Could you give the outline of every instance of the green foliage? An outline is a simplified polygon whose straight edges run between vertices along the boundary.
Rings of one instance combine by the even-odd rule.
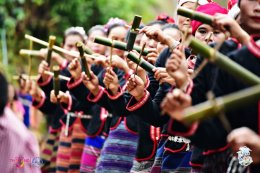
[[[4,27],[6,30],[9,64],[10,64],[8,68],[14,70],[13,73],[17,73],[21,72],[21,67],[23,67],[22,71],[26,70],[26,66],[28,61],[26,57],[20,57],[18,53],[20,49],[29,47],[29,41],[24,39],[24,34],[29,34],[44,40],[48,40],[48,36],[52,34],[57,36],[58,45],[62,40],[63,31],[70,26],[82,26],[87,30],[92,26],[98,24],[105,24],[110,17],[118,17],[124,19],[129,22],[132,20],[135,14],[143,16],[143,21],[147,22],[154,19],[160,5],[157,0],[147,0],[143,1],[137,0],[0,0],[0,17],[3,16],[4,20]],[[40,61],[34,60],[33,63],[34,71],[36,71],[37,65]],[[34,45],[34,49],[38,49],[43,46],[38,45]],[[0,56],[2,58],[2,49],[0,49]],[[20,64],[18,68],[16,64]],[[1,24],[1,17],[0,22]]]

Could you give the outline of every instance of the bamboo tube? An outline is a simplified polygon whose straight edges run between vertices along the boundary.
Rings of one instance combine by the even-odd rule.
[[[232,75],[239,80],[249,85],[253,85],[260,84],[260,79],[259,77],[235,62],[230,59],[226,56],[222,54],[214,49],[191,36],[187,39],[186,45],[187,44],[195,52],[200,54],[205,58],[210,59],[208,60],[216,64],[220,68],[225,71]]]
[[[77,52],[69,51],[60,47],[53,45],[52,49],[59,52],[73,57],[78,58],[80,57],[79,52]],[[48,46],[48,43],[35,37],[31,36],[26,34],[25,37],[27,39],[42,45],[44,46]],[[85,55],[89,54],[89,55],[93,54],[93,51],[89,48],[85,46],[84,45],[84,49]]]
[[[95,37],[94,42],[100,44],[107,46],[112,47],[112,43],[111,39],[110,39],[103,37]],[[124,42],[113,40],[113,47],[121,50],[127,51],[126,44],[125,42]],[[136,46],[134,45],[133,49],[140,53],[141,49],[141,47],[140,46]],[[142,55],[146,56],[148,54],[148,50],[146,49],[144,50]]]
[[[133,49],[136,38],[139,31],[136,29],[138,29],[141,22],[142,18],[141,16],[136,15],[134,18],[132,26],[130,30],[129,37],[128,35],[127,43],[126,47],[127,51],[131,51]]]
[[[90,48],[85,45],[84,46],[84,50],[85,54],[91,55],[95,53],[90,49]]]
[[[210,15],[203,13],[194,11],[183,7],[179,7],[177,10],[177,14],[191,19],[194,20],[196,20],[209,25],[212,25],[213,19],[214,18]]]
[[[79,53],[77,52],[75,52],[69,51],[60,47],[53,45],[53,50],[69,55],[73,57],[79,58],[77,57],[79,57]],[[26,34],[25,37],[25,38],[33,41],[37,43],[47,47],[49,44],[46,42],[37,38]]]
[[[51,58],[52,54],[53,46],[56,40],[56,37],[54,36],[49,36],[49,40],[48,49],[46,61],[48,64],[49,67],[51,63]]]
[[[38,78],[38,76],[31,76],[24,74],[20,74],[22,75],[13,75],[12,79],[14,80],[18,80],[22,78],[22,79],[29,80],[37,80]]]
[[[127,56],[127,58],[134,62],[134,63],[139,64],[140,68],[141,67],[148,72],[154,74],[153,69],[156,67],[154,66],[148,62],[143,59],[140,59],[139,61],[139,59],[135,54],[130,52]]]
[[[60,82],[59,78],[60,70],[59,66],[56,65],[54,66],[53,67],[54,76],[53,83],[54,92],[55,96],[58,96],[59,94],[60,86]]]
[[[31,55],[27,56],[29,57],[28,62],[28,69],[29,81],[30,79],[31,73],[32,59]],[[32,50],[33,48],[33,41],[30,40],[29,43],[29,49]]]
[[[24,55],[35,56],[40,57],[41,55],[40,51],[36,50],[21,49],[19,52],[20,55]]]
[[[60,77],[58,78],[66,81],[69,81],[71,79],[69,77],[61,75],[57,76]],[[54,73],[49,71],[44,71],[44,74],[51,76],[54,76]]]
[[[84,46],[82,42],[77,42],[76,45],[79,51],[81,59],[80,57],[80,59],[82,71],[86,73],[88,77],[89,78],[91,79],[90,71],[88,65],[87,60],[86,62],[86,57],[84,55],[84,51],[83,46]]]
[[[184,115],[182,121],[188,124],[192,123],[193,122],[206,119],[217,115],[222,111],[229,111],[233,110],[242,106],[242,107],[248,105],[252,103],[257,103],[260,98],[260,86],[259,84],[252,87],[233,93],[229,94],[225,96],[216,98],[214,102],[210,101],[207,101],[186,109],[185,108]]]

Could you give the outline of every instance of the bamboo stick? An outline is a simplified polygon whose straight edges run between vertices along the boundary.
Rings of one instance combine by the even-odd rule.
[[[185,108],[184,115],[182,121],[188,124],[189,124],[196,121],[203,120],[207,118],[213,117],[217,115],[222,111],[230,111],[240,107],[243,107],[250,104],[258,102],[260,98],[260,86],[259,84],[252,87],[233,93],[229,94],[225,96],[216,98],[214,102],[210,101],[207,101],[186,109]]]
[[[40,57],[41,55],[40,51],[36,50],[21,49],[19,52],[20,55],[24,55],[35,56]]]
[[[51,63],[52,52],[54,43],[55,43],[56,39],[56,37],[54,36],[49,36],[49,40],[48,49],[46,61],[48,64],[49,67]]]
[[[80,57],[80,59],[82,71],[86,73],[88,77],[89,78],[91,79],[90,71],[88,65],[87,60],[86,62],[86,57],[84,55],[84,51],[83,46],[84,46],[82,42],[77,42],[76,45],[79,51],[81,59]]]
[[[66,49],[59,47],[55,45],[53,45],[52,49],[59,52],[73,57],[78,58],[80,57],[79,52],[71,51],[66,50]],[[26,34],[25,37],[27,39],[42,45],[44,46],[48,46],[48,43],[35,37],[31,36]],[[93,51],[88,47],[84,45],[84,49],[85,55],[89,55],[87,54],[92,55],[93,53]]]
[[[139,32],[137,29],[138,29],[141,22],[142,18],[141,16],[136,15],[134,18],[132,26],[130,30],[129,37],[128,35],[127,43],[126,47],[127,51],[131,51],[133,49],[136,38]]]
[[[205,58],[214,63],[220,68],[225,71],[232,75],[239,80],[249,85],[253,85],[260,84],[260,79],[259,77],[235,62],[231,60],[231,59],[224,55],[207,45],[196,39],[192,36],[190,36],[187,40],[186,44],[195,52],[200,54]]]
[[[148,62],[143,59],[138,60],[140,59],[136,56],[136,54],[130,52],[127,56],[127,58],[134,62],[134,63],[139,64],[140,68],[141,67],[148,72],[154,74],[153,69],[156,67],[154,66]]]
[[[61,75],[57,76],[60,77],[58,78],[66,81],[69,81],[71,79],[69,77]],[[48,75],[53,77],[54,75],[54,73],[49,71],[44,71],[44,74]]]
[[[59,66],[55,65],[54,67],[53,65],[53,70],[54,74],[53,83],[54,92],[55,96],[58,96],[59,94],[60,86],[60,82],[59,78],[60,70]]]
[[[113,47],[121,50],[127,51],[126,44],[125,42],[124,42],[113,40],[113,44],[112,43],[111,39],[110,39],[103,37],[95,37],[94,42],[100,44],[107,46],[112,47],[112,44],[113,46]],[[136,46],[134,45],[133,49],[140,53],[141,49],[141,47],[140,46]],[[148,53],[148,49],[146,49],[144,50],[142,55],[146,56]]]
[[[79,56],[79,54],[80,53],[76,52],[69,51],[60,47],[53,45],[53,50],[69,55],[73,57],[74,57],[78,58]],[[37,38],[26,34],[25,37],[25,38],[33,41],[37,43],[47,47],[49,44],[46,42]]]
[[[38,78],[38,76],[31,76],[24,74],[20,74],[22,75],[13,75],[12,79],[15,80],[17,80],[21,78],[27,80],[37,80]]]
[[[196,20],[209,25],[212,25],[213,19],[214,18],[210,15],[203,13],[194,11],[183,7],[179,7],[177,10],[177,14],[191,19],[194,20]]]

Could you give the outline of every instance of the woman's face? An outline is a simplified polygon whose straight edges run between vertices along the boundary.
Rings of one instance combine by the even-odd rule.
[[[90,48],[92,50],[96,53],[104,55],[106,50],[106,46],[100,44],[94,43],[94,38],[98,36],[105,37],[106,37],[105,33],[99,30],[96,30],[92,31],[88,38],[87,44]]]
[[[224,33],[223,33],[218,30],[214,30],[210,25],[203,24],[199,26],[195,33],[195,38],[196,38],[203,42],[207,44],[214,42],[218,42],[222,41],[225,37]]]
[[[240,5],[240,23],[243,29],[250,34],[259,34],[260,32],[260,0],[241,0]]]
[[[71,51],[78,51],[77,46],[76,48],[76,43],[80,41],[82,42],[83,40],[81,39],[83,38],[78,35],[68,35],[65,39],[65,41],[63,47],[65,49]],[[74,59],[75,58],[68,55],[64,54],[66,55],[64,55],[67,60],[70,61]]]
[[[112,28],[108,36],[108,38],[115,40],[124,42],[125,41],[125,37],[127,32],[126,28],[122,26],[118,26],[113,28]],[[124,55],[124,51],[117,49],[113,49],[113,52],[112,53],[121,57],[125,56]]]
[[[181,31],[184,31],[190,27],[190,22],[192,21],[188,18],[178,15],[178,25]],[[194,2],[187,2],[183,4],[182,7],[190,9],[193,9],[195,4]]]

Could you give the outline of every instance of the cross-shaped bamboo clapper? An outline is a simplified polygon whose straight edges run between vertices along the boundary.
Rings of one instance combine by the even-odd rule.
[[[71,51],[65,49],[57,46],[55,45],[53,45],[52,49],[56,51],[64,54],[69,55],[73,57],[79,58],[80,56],[79,52]],[[42,45],[48,47],[49,43],[32,36],[26,34],[25,37],[27,39]],[[35,51],[30,51],[25,49],[21,49],[23,50],[19,53],[21,54],[25,54],[29,55],[27,54],[36,55],[34,56],[40,55],[39,52]],[[91,50],[85,46],[84,50],[85,54],[85,55],[92,54],[93,54],[92,50]]]
[[[82,71],[85,72],[89,79],[91,79],[90,71],[88,65],[86,58],[84,54],[84,46],[82,42],[77,42],[76,45],[79,51],[80,55],[80,59]]]

